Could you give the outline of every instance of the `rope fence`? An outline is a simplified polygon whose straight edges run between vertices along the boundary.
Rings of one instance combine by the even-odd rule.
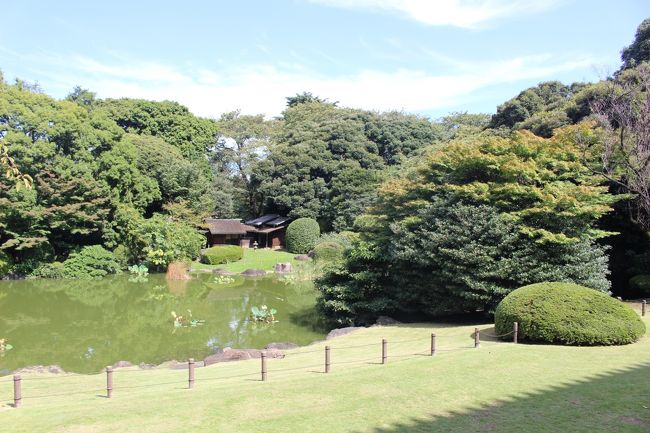
[[[23,400],[39,399],[71,395],[90,394],[110,399],[120,390],[124,390],[184,384],[187,389],[194,389],[197,382],[226,381],[233,379],[251,378],[257,376],[262,383],[268,381],[269,377],[286,378],[288,373],[307,370],[311,372],[329,374],[332,370],[332,366],[357,364],[376,365],[386,365],[391,360],[398,362],[410,359],[436,356],[439,352],[448,353],[480,348],[481,344],[481,331],[476,327],[473,334],[474,346],[449,347],[439,347],[438,336],[434,333],[430,334],[430,339],[418,338],[403,340],[394,340],[390,342],[383,338],[380,345],[374,343],[335,347],[327,345],[323,348],[294,353],[284,354],[281,359],[292,358],[304,355],[313,355],[319,353],[323,355],[322,361],[291,368],[268,368],[277,361],[270,361],[265,351],[260,352],[260,367],[258,372],[226,376],[196,377],[196,361],[191,357],[178,373],[184,373],[187,378],[159,383],[135,384],[128,384],[124,378],[120,380],[121,375],[129,373],[144,373],[152,369],[132,370],[119,370],[109,366],[105,368],[105,388],[38,395],[23,395],[23,382],[29,383],[47,380],[82,377],[73,375],[46,377],[23,378],[19,373],[12,377],[3,379],[0,383],[7,383],[13,381],[13,408],[21,407]],[[379,349],[373,357],[351,360],[337,360],[337,353],[349,353],[348,350],[370,348]],[[492,342],[512,335],[512,342],[516,344],[518,337],[518,323],[514,322],[512,331],[501,335],[483,333]],[[428,343],[428,348],[419,350],[404,346],[415,342]],[[405,349],[411,349],[404,353],[400,351]],[[469,336],[465,333],[457,336]],[[445,339],[452,336],[444,335]]]

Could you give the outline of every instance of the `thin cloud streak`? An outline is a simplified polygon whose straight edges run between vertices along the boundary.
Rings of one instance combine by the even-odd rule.
[[[102,98],[126,97],[177,101],[189,107],[194,113],[209,117],[217,117],[222,113],[236,109],[248,114],[262,113],[268,117],[278,116],[285,107],[286,97],[305,91],[340,102],[340,105],[375,110],[402,110],[414,112],[428,112],[454,107],[480,90],[502,84],[532,79],[543,80],[563,72],[589,68],[595,63],[593,58],[586,57],[557,60],[548,55],[515,58],[474,64],[472,68],[459,67],[457,71],[438,75],[422,70],[400,69],[391,71],[363,70],[356,73],[332,77],[319,74],[299,64],[288,64],[284,66],[260,65],[231,67],[222,71],[181,69],[155,62],[105,63],[82,56],[74,56],[61,67],[49,68],[46,72],[46,91],[52,91],[60,95],[70,91],[75,84],[93,90]]]
[[[464,28],[478,28],[494,20],[525,14],[532,14],[542,12],[554,8],[559,4],[561,0],[353,0],[308,0],[309,2],[323,5],[351,10],[366,10],[374,12],[396,13],[429,26],[452,26]]]

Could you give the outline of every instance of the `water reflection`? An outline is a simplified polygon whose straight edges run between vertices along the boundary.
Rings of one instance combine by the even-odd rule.
[[[171,359],[203,358],[217,348],[225,346],[259,348],[272,341],[289,341],[299,344],[306,344],[323,336],[306,323],[291,319],[295,314],[313,308],[315,295],[311,284],[287,285],[274,278],[252,279],[237,278],[229,284],[216,284],[211,274],[200,274],[190,281],[166,281],[163,275],[150,275],[147,282],[130,282],[128,275],[115,276],[96,281],[60,281],[54,280],[0,281],[0,338],[6,338],[15,348],[0,360],[0,370],[10,370],[30,365],[59,364],[64,370],[85,373],[98,371],[105,366],[123,360],[138,363],[156,364]],[[264,304],[277,308],[279,322],[271,325],[251,322],[249,317],[252,306]],[[192,318],[206,320],[201,326],[175,327],[171,311],[184,313],[191,309]]]

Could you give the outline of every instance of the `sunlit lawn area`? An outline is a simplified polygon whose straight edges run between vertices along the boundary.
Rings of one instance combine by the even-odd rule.
[[[267,249],[261,249],[257,250],[249,249],[244,249],[244,256],[240,261],[219,265],[209,265],[197,262],[192,263],[192,268],[199,270],[203,269],[210,270],[220,268],[230,272],[240,273],[248,269],[257,269],[272,270],[277,263],[284,263],[288,262],[295,266],[303,262],[294,260],[295,254],[289,253],[290,252]]]
[[[268,360],[268,382],[260,382],[260,360],[220,364],[197,369],[195,389],[187,390],[187,371],[163,369],[147,371],[116,370],[113,399],[104,399],[105,375],[73,376],[41,381],[23,380],[23,407],[16,409],[9,406],[12,393],[11,377],[0,378],[0,427],[7,432],[170,432],[188,431],[235,432],[470,432],[479,431],[508,432],[646,432],[650,430],[650,339],[647,333],[637,344],[618,347],[567,347],[484,341],[479,349],[473,349],[473,326],[479,326],[485,338],[492,330],[492,324],[447,325],[443,324],[418,324],[390,327],[371,327],[330,341],[332,365],[331,374],[323,374],[324,342],[294,350],[286,358]],[[439,352],[434,358],[427,356],[431,332],[436,332]],[[380,365],[381,338],[388,339],[389,360],[387,365]],[[63,394],[59,396],[36,398],[48,394]]]

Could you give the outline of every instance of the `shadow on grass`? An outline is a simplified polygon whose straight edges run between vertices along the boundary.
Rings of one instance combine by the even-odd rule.
[[[377,427],[370,431],[375,433],[478,432],[650,432],[650,363],[644,363],[625,369],[616,370],[573,382],[552,386],[546,389],[504,398],[492,404],[475,407],[441,416],[435,416],[425,419],[417,419],[387,427]],[[432,396],[432,405],[437,400],[445,396]]]

